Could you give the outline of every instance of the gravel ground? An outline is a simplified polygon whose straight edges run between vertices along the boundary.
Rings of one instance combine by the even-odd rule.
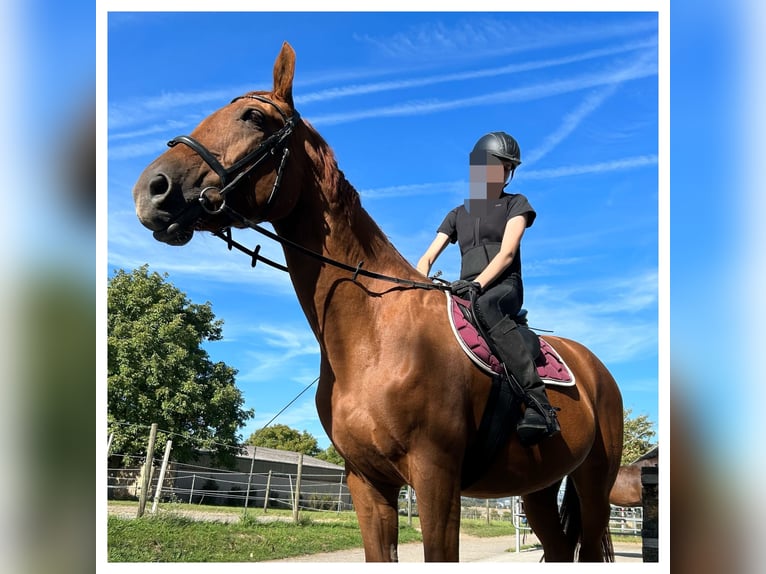
[[[465,535],[460,536],[460,562],[539,562],[543,554],[542,550],[523,550],[519,553],[515,552],[516,545],[515,536],[484,538]],[[361,548],[269,561],[276,562],[342,563],[364,562],[364,554]],[[641,544],[626,544],[620,543],[615,545],[615,563],[635,562],[642,563]],[[404,563],[409,562],[424,562],[422,543],[408,543],[399,546],[399,561]],[[527,536],[526,544],[537,542],[533,536]]]
[[[203,520],[217,522],[239,522],[241,514],[229,512],[199,511],[179,509],[165,510],[161,506],[157,509],[159,514],[165,514],[170,513],[176,516],[180,516],[187,517],[193,520]],[[108,514],[124,518],[136,518],[137,507],[131,506],[117,505],[109,504],[107,507]],[[268,522],[281,520],[286,521],[291,521],[291,517],[281,516],[258,516],[254,518],[260,522]],[[151,514],[151,503],[147,503],[145,510],[145,515]]]

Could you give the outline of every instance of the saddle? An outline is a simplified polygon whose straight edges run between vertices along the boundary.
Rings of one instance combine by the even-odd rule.
[[[480,332],[470,302],[447,293],[448,314],[453,332],[459,344],[474,363],[490,375],[504,375],[502,363],[492,352],[488,344]],[[528,327],[527,310],[522,309],[514,320],[535,363],[538,374],[546,385],[561,386],[574,386],[575,378],[568,366],[548,342],[538,336],[533,330]]]
[[[476,436],[466,452],[461,473],[461,487],[465,489],[481,477],[500,448],[506,443],[520,416],[521,398],[513,392],[501,362],[492,352],[487,342],[480,332],[470,302],[447,293],[447,309],[453,332],[462,348],[475,364],[492,377],[492,386]],[[522,310],[515,320],[533,359],[539,376],[548,385],[571,386],[575,384],[574,376],[569,368],[548,342],[541,338],[528,327],[527,310]]]

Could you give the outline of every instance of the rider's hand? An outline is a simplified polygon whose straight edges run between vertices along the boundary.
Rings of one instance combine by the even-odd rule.
[[[453,282],[450,285],[450,290],[454,296],[466,299],[470,299],[473,291],[477,295],[481,295],[482,289],[481,284],[475,281],[470,281],[461,279]]]

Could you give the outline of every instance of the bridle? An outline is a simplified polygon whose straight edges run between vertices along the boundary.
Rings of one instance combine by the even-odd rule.
[[[322,262],[353,273],[352,281],[356,281],[359,275],[382,280],[413,288],[448,291],[448,284],[428,283],[394,277],[362,269],[363,262],[359,262],[355,267],[326,257],[267,230],[254,221],[244,217],[226,204],[226,196],[236,187],[239,182],[263,162],[268,156],[276,156],[281,152],[277,174],[269,198],[260,213],[259,221],[263,221],[265,215],[271,207],[280,185],[284,168],[290,152],[285,143],[300,119],[300,114],[295,110],[290,117],[273,101],[256,93],[234,98],[231,103],[244,98],[254,99],[270,105],[275,108],[284,121],[283,127],[262,141],[258,147],[227,168],[223,167],[213,154],[200,142],[189,136],[177,136],[168,142],[169,148],[183,143],[197,153],[200,157],[219,177],[221,187],[211,186],[205,187],[200,193],[199,204],[205,212],[214,215],[224,212],[241,225],[252,229],[282,244]],[[253,268],[259,260],[279,270],[288,271],[286,267],[260,255],[260,244],[252,251],[233,240],[231,234],[231,228],[227,226],[225,230],[214,232],[216,236],[226,241],[229,249],[235,248],[251,256],[251,264]],[[216,191],[223,200],[215,208],[208,194]]]
[[[199,202],[203,210],[212,215],[220,214],[226,206],[226,196],[236,187],[239,182],[263,162],[269,156],[276,156],[281,152],[277,174],[272,190],[262,211],[264,215],[271,207],[280,185],[283,171],[290,153],[289,148],[284,145],[286,140],[292,133],[300,118],[300,114],[295,110],[289,118],[282,109],[271,100],[261,95],[250,94],[234,98],[231,103],[246,98],[257,100],[271,105],[280,115],[284,121],[283,127],[262,141],[259,146],[227,168],[223,167],[214,155],[202,144],[190,136],[184,135],[178,136],[169,141],[167,145],[171,148],[180,143],[187,146],[197,153],[200,157],[218,176],[220,180],[220,187],[214,186],[205,187],[200,193]],[[222,200],[216,208],[208,195],[213,192],[217,192]]]

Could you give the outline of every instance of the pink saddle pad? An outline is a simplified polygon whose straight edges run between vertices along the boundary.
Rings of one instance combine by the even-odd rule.
[[[461,346],[471,358],[485,368],[498,374],[502,373],[502,365],[500,361],[491,351],[487,343],[474,326],[465,317],[460,308],[459,304],[469,308],[470,302],[452,296],[451,305],[452,324],[456,335],[462,342]],[[536,362],[537,374],[547,383],[561,385],[574,385],[574,378],[570,370],[554,349],[545,339],[540,338],[541,352]]]

